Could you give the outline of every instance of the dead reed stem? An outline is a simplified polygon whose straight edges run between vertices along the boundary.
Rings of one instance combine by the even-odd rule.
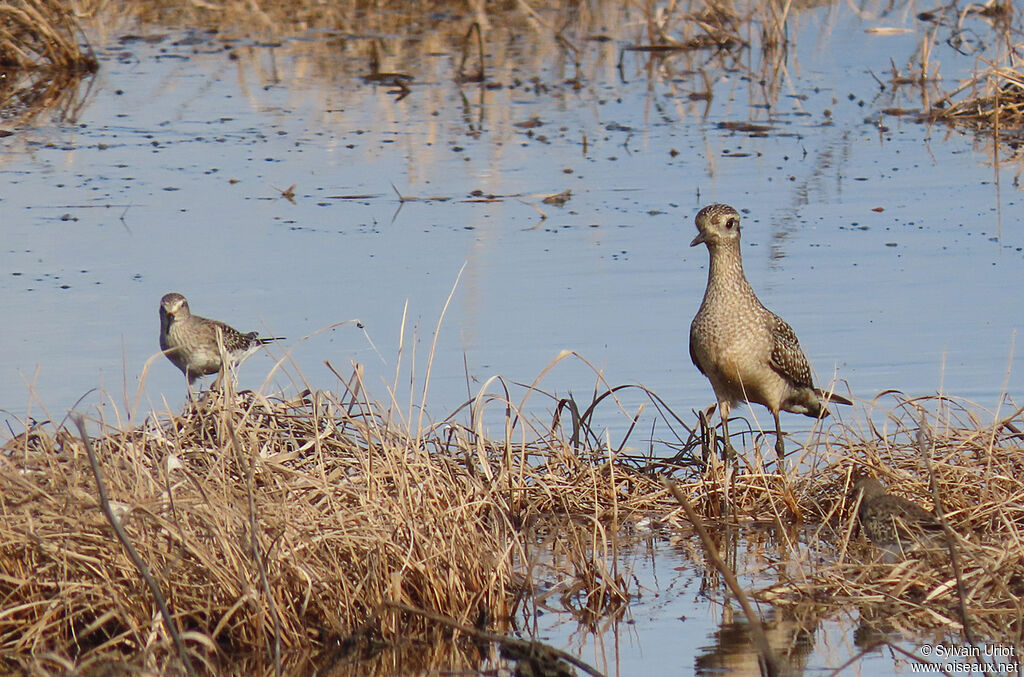
[[[905,398],[896,393],[886,394],[896,405],[890,409],[879,408],[881,426],[871,416],[862,432],[833,425],[828,435],[809,450],[827,462],[816,473],[794,477],[793,490],[806,520],[820,524],[812,544],[820,551],[824,546],[836,554],[822,565],[810,567],[808,578],[783,580],[757,593],[760,598],[787,605],[804,599],[832,599],[836,605],[855,603],[875,607],[886,623],[898,618],[902,624],[922,628],[942,627],[960,632],[972,643],[987,639],[1004,640],[1020,636],[1024,594],[1024,542],[1020,536],[1024,520],[1024,481],[1021,474],[1024,445],[1013,429],[1019,427],[1021,412],[1016,409],[1007,428],[1007,419],[962,401],[945,397]],[[856,517],[849,496],[854,472],[876,475],[895,493],[933,509],[953,535],[948,548],[920,549],[891,562],[856,534]]]
[[[749,624],[762,662],[761,666],[763,674],[773,677],[779,674],[778,664],[767,638],[762,622],[739,583],[733,570],[724,561],[719,553],[716,545],[688,499],[676,485],[667,479],[663,479],[663,483],[682,507],[687,517],[703,543],[707,554],[713,565],[723,577],[728,587],[739,603]]]
[[[1024,127],[1024,76],[1019,63],[1021,24],[1022,12],[1012,3],[991,2],[981,5],[971,5],[961,10],[956,3],[945,5],[925,14],[935,24],[922,44],[921,80],[931,77],[928,72],[928,58],[934,35],[942,28],[950,33],[946,41],[955,48],[960,44],[962,33],[972,30],[964,26],[969,16],[975,24],[985,24],[989,30],[986,40],[993,44],[992,56],[977,59],[983,66],[925,110],[924,119],[973,127],[976,131],[992,132],[998,142],[1001,129],[1009,132],[1005,141],[1017,142]]]
[[[153,578],[148,567],[136,551],[122,526],[119,518],[112,509],[97,457],[85,428],[84,418],[77,414],[73,419],[85,448],[96,483],[102,511],[140,574],[149,588],[159,608],[165,627],[173,640],[183,667],[190,676],[195,674],[180,633],[175,625],[159,586]]]
[[[889,410],[876,405],[859,430],[836,422],[804,448],[800,465],[784,478],[749,466],[744,473],[701,455],[700,435],[680,421],[656,395],[638,386],[600,386],[589,403],[547,395],[535,381],[517,404],[508,385],[495,378],[465,405],[469,424],[459,424],[460,413],[419,430],[416,417],[371,403],[357,369],[341,394],[307,390],[290,399],[245,392],[208,392],[180,414],[153,416],[139,427],[85,438],[47,424],[31,426],[0,450],[0,651],[6,667],[32,669],[41,650],[72,665],[125,652],[142,666],[178,657],[177,632],[191,660],[210,666],[225,655],[264,654],[276,667],[296,651],[322,651],[368,638],[439,637],[430,613],[497,635],[529,609],[542,586],[586,627],[621,613],[633,596],[618,557],[618,526],[650,515],[670,524],[749,520],[772,522],[783,532],[799,521],[819,525],[807,546],[792,538],[780,582],[752,594],[776,605],[874,605],[909,625],[969,629],[975,640],[1020,631],[1024,591],[1024,460],[1022,412],[997,416],[951,398],[893,398]],[[853,471],[875,473],[899,495],[936,505],[956,540],[956,564],[945,551],[919,551],[898,562],[885,562],[857,535],[849,493]],[[679,445],[673,460],[634,454],[631,439],[649,409],[676,441],[644,440],[653,450]],[[109,535],[112,522],[103,503],[120,506],[119,523],[138,560]],[[622,439],[594,429],[606,408],[624,418]],[[684,520],[662,476],[693,497],[696,512]],[[526,406],[531,398],[545,398],[554,414],[546,425],[532,418]],[[165,599],[170,621],[154,625],[155,590]],[[108,496],[97,498],[90,448]],[[502,438],[488,439],[485,423],[497,415]],[[653,407],[626,405],[632,395],[642,395]]]

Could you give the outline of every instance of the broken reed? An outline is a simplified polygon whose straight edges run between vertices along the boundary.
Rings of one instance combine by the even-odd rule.
[[[9,669],[38,667],[42,653],[69,665],[130,654],[144,666],[161,665],[175,657],[174,633],[180,635],[194,663],[212,665],[222,654],[317,652],[360,638],[438,640],[447,630],[419,615],[402,612],[402,605],[439,614],[465,626],[504,630],[518,613],[529,619],[536,584],[557,581],[565,608],[590,621],[622,609],[629,595],[625,577],[616,571],[614,515],[650,510],[667,500],[654,479],[617,467],[602,450],[574,448],[554,431],[543,439],[492,443],[475,430],[453,423],[414,431],[363,398],[310,391],[287,401],[249,392],[238,394],[210,392],[179,415],[156,416],[137,429],[98,435],[91,443],[113,514],[167,603],[175,629],[168,631],[161,623],[153,593],[104,518],[84,439],[66,426],[37,425],[7,443],[0,457],[0,663]]]
[[[1011,2],[992,2],[961,9],[954,2],[918,15],[920,21],[934,23],[934,28],[927,33],[922,43],[922,55],[930,52],[932,42],[941,29],[948,44],[955,49],[974,50],[973,41],[980,39],[986,47],[979,63],[985,65],[932,104],[925,103],[924,119],[958,124],[993,133],[997,140],[1002,130],[1007,131],[1006,141],[1017,142],[1024,125],[1024,73],[1020,68],[1018,56],[1022,45],[1019,40],[1024,14]],[[920,81],[923,85],[928,71],[926,59],[921,71]],[[892,85],[907,84],[913,80],[894,81]],[[975,31],[973,26],[985,26],[986,31]]]
[[[1019,141],[1021,131],[1024,127],[1024,71],[1003,67],[990,67],[972,78],[931,108],[928,115],[930,119],[969,125],[978,130],[987,130],[997,134],[1002,130],[1008,134],[1007,140]],[[951,102],[952,98],[966,90],[971,90],[971,94],[956,102]]]

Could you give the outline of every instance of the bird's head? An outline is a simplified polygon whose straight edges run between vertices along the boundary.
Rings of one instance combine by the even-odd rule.
[[[863,496],[862,500],[865,500],[884,495],[887,493],[885,488],[879,480],[870,476],[863,476],[855,482],[852,493],[852,498],[855,500],[859,493]]]
[[[693,240],[690,246],[696,246],[703,243],[709,247],[725,245],[734,242],[738,243],[740,235],[740,215],[733,207],[723,204],[712,204],[701,209],[695,217],[695,223],[699,233]]]
[[[160,314],[172,321],[179,321],[188,318],[190,314],[189,306],[187,301],[184,296],[178,293],[168,293],[162,297],[160,307]]]

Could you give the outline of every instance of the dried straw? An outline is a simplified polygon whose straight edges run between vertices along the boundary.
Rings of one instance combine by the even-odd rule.
[[[71,4],[56,0],[15,0],[0,4],[0,67],[5,69],[16,68],[20,69],[46,67],[72,71],[95,71],[98,63],[91,51],[83,48],[81,31]]]
[[[1024,631],[1024,473],[1024,410],[1015,408],[1010,415],[993,414],[969,403],[948,397],[905,398],[890,392],[896,403],[881,428],[869,421],[864,432],[837,426],[806,453],[833,460],[810,474],[796,478],[793,486],[802,513],[813,523],[820,523],[810,547],[814,560],[825,557],[824,565],[809,565],[800,578],[784,575],[782,582],[760,592],[761,598],[784,604],[828,601],[826,606],[843,607],[854,604],[872,609],[882,624],[961,631],[970,642],[982,637],[1006,642]],[[940,516],[955,537],[949,547],[919,548],[902,557],[890,558],[858,537],[850,492],[854,475],[862,472],[877,476],[894,492],[931,509],[941,500]]]
[[[855,603],[900,626],[967,629],[972,637],[988,638],[1022,626],[1024,582],[1023,412],[1002,417],[950,398],[893,399],[893,408],[868,419],[860,430],[836,422],[797,453],[789,476],[759,469],[757,443],[742,471],[701,455],[701,435],[683,426],[672,462],[632,454],[626,444],[644,407],[629,416],[630,430],[616,445],[592,428],[596,409],[607,404],[626,412],[621,397],[632,391],[647,395],[663,425],[681,425],[656,395],[634,385],[596,391],[591,403],[555,398],[552,424],[527,421],[525,399],[544,396],[535,383],[517,405],[503,387],[501,396],[481,393],[465,405],[469,423],[415,424],[368,399],[356,372],[345,395],[309,390],[289,399],[253,393],[211,392],[179,414],[155,416],[136,429],[101,433],[92,444],[112,517],[105,518],[84,439],[63,427],[36,424],[6,444],[0,457],[0,652],[6,668],[49,671],[128,657],[141,668],[179,662],[174,636],[181,638],[192,663],[209,672],[225,657],[255,656],[293,666],[297,655],[319,667],[373,655],[383,641],[401,651],[403,637],[433,643],[453,632],[461,639],[424,659],[440,666],[473,666],[481,657],[471,642],[489,643],[518,617],[529,620],[538,607],[557,603],[589,627],[620,615],[634,594],[618,556],[619,528],[646,515],[682,529],[690,523],[659,479],[670,475],[706,525],[746,519],[774,523],[782,534],[795,522],[818,525],[808,545],[792,541],[775,585],[753,593],[761,600],[823,614]],[[924,549],[890,561],[858,536],[849,492],[855,472],[877,474],[895,492],[929,507],[940,496],[943,519],[955,534],[954,552]],[[520,660],[560,660],[556,654],[509,642],[501,654]],[[489,405],[504,411],[504,438],[488,440],[481,422]],[[132,561],[110,526],[115,519],[144,566]],[[160,596],[166,601],[171,622],[160,620]],[[660,451],[669,443],[650,439],[647,446]]]
[[[209,393],[181,414],[153,418],[137,429],[100,435],[89,445],[64,427],[35,426],[5,444],[0,462],[0,654],[8,667],[38,669],[41,654],[72,663],[128,653],[143,667],[176,660],[175,638],[181,636],[193,661],[208,668],[222,655],[310,653],[371,636],[392,641],[405,637],[439,638],[451,629],[439,628],[428,614],[451,618],[451,627],[484,625],[502,629],[530,603],[535,585],[557,580],[567,604],[593,620],[613,612],[629,599],[625,577],[616,574],[615,553],[607,529],[619,511],[651,510],[667,500],[653,478],[614,464],[598,448],[573,449],[553,431],[543,440],[491,443],[472,429],[453,424],[411,430],[364,398],[311,391],[289,400],[228,391]],[[89,458],[91,445],[109,501],[111,520],[105,518]],[[587,517],[574,525],[561,525],[554,541],[537,537],[567,515]],[[565,553],[558,566],[540,564],[540,551]],[[170,609],[171,623],[160,622],[160,596]],[[112,519],[125,531],[124,548],[110,528]],[[426,615],[405,613],[402,605],[430,612]]]

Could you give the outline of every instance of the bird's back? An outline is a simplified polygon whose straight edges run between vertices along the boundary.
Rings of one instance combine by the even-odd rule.
[[[899,545],[905,550],[918,541],[928,541],[942,533],[941,525],[935,516],[910,500],[888,494],[862,500],[858,513],[861,525],[869,539],[876,545],[881,547]]]

